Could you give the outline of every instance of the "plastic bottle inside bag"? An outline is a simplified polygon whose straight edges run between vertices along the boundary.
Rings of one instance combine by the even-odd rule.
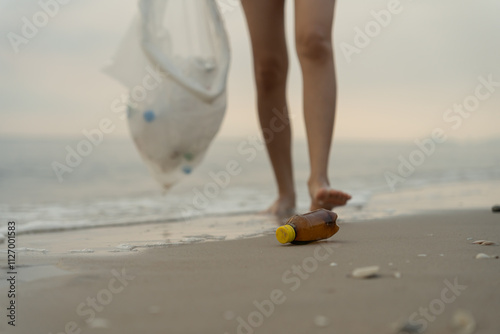
[[[226,107],[226,83],[230,57],[227,35],[214,0],[141,0],[139,3],[140,15],[134,22],[119,47],[112,65],[105,70],[129,88],[129,99],[127,109],[127,116],[130,133],[141,156],[157,181],[167,189],[191,172],[202,160],[211,142],[218,131],[223,119]]]

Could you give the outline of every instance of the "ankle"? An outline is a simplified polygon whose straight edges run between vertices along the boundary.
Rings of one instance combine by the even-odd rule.
[[[287,191],[289,192],[279,192],[278,197],[278,201],[279,201],[295,205],[296,197],[295,192],[291,192]]]
[[[307,185],[308,183],[308,188],[311,190],[321,187],[329,187],[330,185],[328,178],[325,176],[322,176],[318,177],[310,177],[308,180]]]

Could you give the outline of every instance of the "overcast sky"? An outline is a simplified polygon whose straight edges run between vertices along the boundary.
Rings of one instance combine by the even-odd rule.
[[[347,139],[388,139],[411,140],[428,136],[435,127],[443,128],[450,137],[459,140],[482,140],[500,136],[500,87],[493,87],[494,91],[468,114],[454,130],[451,126],[458,124],[458,120],[446,122],[443,117],[454,104],[474,101],[470,97],[481,83],[477,78],[491,76],[493,81],[500,82],[500,0],[467,1],[463,0],[402,0],[390,23],[372,36],[369,44],[347,58],[342,50],[355,45],[356,29],[376,28],[372,12],[387,8],[393,0],[340,0],[337,5],[334,38],[339,85],[339,95],[336,137]],[[8,38],[10,32],[22,35],[23,17],[31,21],[41,8],[37,0],[0,0],[0,130],[1,135],[80,136],[83,129],[95,128],[103,117],[109,116],[117,126],[111,137],[128,135],[126,123],[110,111],[110,103],[127,89],[102,72],[137,11],[136,0],[72,0],[61,6],[47,24],[15,52]],[[223,16],[231,42],[232,62],[228,85],[229,104],[220,136],[240,136],[257,132],[254,86],[248,37],[240,4],[233,0],[220,0],[224,10]],[[297,136],[304,136],[302,116],[301,77],[296,57],[292,55],[288,92],[291,112],[297,115],[294,119],[294,131]],[[293,1],[287,1],[287,27],[289,51],[293,52]],[[459,117],[450,113],[448,117]]]

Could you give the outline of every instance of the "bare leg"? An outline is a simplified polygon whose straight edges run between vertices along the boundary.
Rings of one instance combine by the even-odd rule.
[[[295,27],[296,47],[302,71],[304,92],[304,113],[308,143],[311,172],[308,183],[311,200],[311,210],[322,208],[331,209],[336,206],[344,205],[352,196],[330,187],[328,176],[328,162],[334,123],[336,107],[336,77],[333,56],[332,38],[331,34],[334,14],[335,0],[295,0]]]
[[[260,124],[266,143],[267,150],[272,164],[278,188],[278,199],[267,211],[281,217],[285,217],[293,214],[295,207],[295,196],[291,152],[291,132],[286,99],[286,86],[288,66],[288,59],[284,27],[284,0],[242,0],[242,3],[249,29],[252,46],[257,94],[257,105]]]

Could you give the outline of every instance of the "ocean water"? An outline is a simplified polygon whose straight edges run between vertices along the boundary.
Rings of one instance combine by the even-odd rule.
[[[61,183],[51,166],[54,161],[65,163],[67,145],[74,148],[81,138],[67,139],[48,139],[4,138],[0,139],[0,231],[4,231],[8,220],[16,220],[19,233],[26,233],[136,224],[167,221],[180,223],[192,221],[205,216],[221,216],[251,214],[267,208],[277,194],[267,154],[262,145],[252,146],[248,137],[236,138],[217,138],[213,143],[203,163],[195,171],[166,193],[153,179],[129,139],[106,140],[83,159],[80,165],[64,175]],[[500,202],[500,141],[434,144],[423,149],[411,141],[393,142],[355,142],[337,140],[332,148],[330,173],[332,186],[352,194],[353,198],[346,207],[338,209],[339,217],[345,222],[362,220],[434,209],[481,207],[488,208]],[[305,140],[294,140],[294,165],[299,211],[307,211],[309,200],[306,185],[309,167]],[[236,160],[241,167],[242,172],[226,181],[217,183],[213,176],[221,173],[229,160]],[[255,158],[238,153],[238,145],[250,146],[255,154]],[[393,183],[391,187],[387,180],[388,176]]]

